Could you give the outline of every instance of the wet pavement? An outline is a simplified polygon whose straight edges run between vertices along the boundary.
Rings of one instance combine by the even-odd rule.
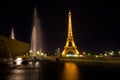
[[[70,62],[60,62],[44,61],[39,61],[41,62],[33,63],[35,64],[30,63],[26,65],[22,65],[12,66],[11,68],[5,67],[7,68],[1,68],[0,71],[0,80],[118,80],[120,79],[119,75],[120,71],[120,64],[113,64],[91,63],[86,63]]]

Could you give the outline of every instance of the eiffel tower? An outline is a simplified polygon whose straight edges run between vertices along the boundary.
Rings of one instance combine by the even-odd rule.
[[[78,55],[79,55],[79,51],[77,50],[77,46],[75,44],[72,31],[72,24],[71,15],[71,11],[69,9],[68,18],[68,34],[66,44],[64,47],[64,49],[62,53],[62,57],[66,57],[67,54]]]

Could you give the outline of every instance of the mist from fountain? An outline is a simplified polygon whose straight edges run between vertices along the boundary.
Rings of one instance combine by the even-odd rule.
[[[40,25],[40,21],[38,17],[37,10],[35,7],[34,11],[33,20],[33,24],[31,37],[31,41],[30,54],[32,56],[36,56],[36,55],[41,53],[42,51],[41,52],[42,48],[42,43],[41,36]]]

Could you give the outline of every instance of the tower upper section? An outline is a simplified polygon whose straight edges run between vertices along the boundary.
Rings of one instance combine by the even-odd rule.
[[[71,11],[69,9],[68,18],[68,38],[71,37],[73,37],[72,28],[72,24],[71,15]]]

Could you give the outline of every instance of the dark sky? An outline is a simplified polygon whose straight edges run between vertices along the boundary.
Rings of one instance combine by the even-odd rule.
[[[9,37],[11,29],[11,27],[14,27],[15,35],[18,41],[19,40],[30,43],[31,30],[32,28],[32,21],[34,8],[36,5],[38,12],[39,16],[41,25],[40,28],[42,31],[43,38],[44,42],[44,46],[43,46],[45,51],[50,53],[54,53],[59,46],[62,50],[66,42],[67,32],[68,10],[71,9],[72,15],[73,29],[73,33],[75,40],[75,42],[79,50],[79,51],[98,52],[108,50],[119,50],[120,48],[120,28],[119,30],[120,24],[120,7],[119,2],[115,1],[105,0],[2,0],[4,1],[0,1],[0,34],[4,35]]]

